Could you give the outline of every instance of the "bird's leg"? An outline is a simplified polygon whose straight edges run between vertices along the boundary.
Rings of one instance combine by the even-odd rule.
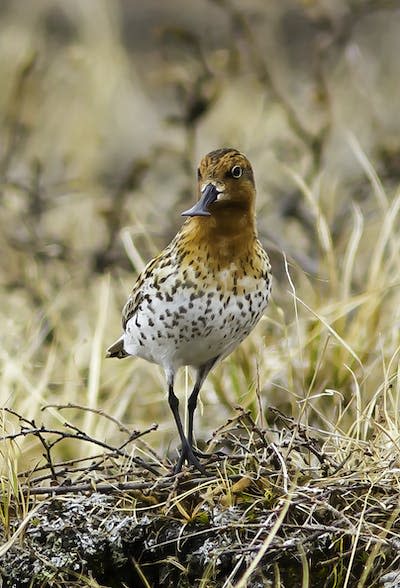
[[[198,377],[197,379],[192,392],[188,400],[188,435],[187,439],[189,446],[193,448],[193,441],[194,413],[196,409],[197,405],[197,401],[201,386],[202,381],[200,383]]]
[[[188,432],[187,441],[189,445],[196,457],[211,458],[210,454],[203,453],[193,448],[194,413],[196,409],[198,396],[203,383],[209,372],[216,362],[218,358],[214,358],[198,369],[197,376],[193,390],[188,400]]]
[[[182,445],[182,446],[188,442],[185,436],[179,412],[179,401],[174,393],[173,384],[170,383],[168,393],[168,400],[170,408],[173,414]]]
[[[180,455],[178,460],[173,470],[173,473],[176,474],[180,472],[185,461],[190,465],[191,465],[201,473],[206,476],[208,475],[206,470],[199,460],[192,448],[188,444],[187,439],[182,445]]]
[[[208,475],[207,474],[206,470],[200,462],[192,447],[184,435],[181,439],[181,449],[180,453],[179,458],[174,468],[173,473],[176,474],[180,472],[185,461],[190,465],[192,465],[200,472],[204,475]]]
[[[174,474],[179,473],[185,460],[206,476],[206,472],[204,468],[201,464],[198,458],[194,455],[193,450],[185,435],[179,413],[179,401],[174,393],[173,384],[173,377],[168,379],[168,399],[169,405],[173,414],[180,438],[181,442],[181,451],[179,459],[174,469]]]

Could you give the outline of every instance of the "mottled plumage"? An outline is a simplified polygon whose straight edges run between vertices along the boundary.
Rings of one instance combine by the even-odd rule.
[[[149,263],[139,277],[122,312],[124,333],[121,338],[108,349],[108,357],[138,356],[162,366],[166,374],[169,391],[169,403],[175,419],[182,444],[181,457],[174,471],[179,470],[185,460],[204,471],[193,447],[193,416],[202,383],[215,363],[230,354],[252,330],[261,317],[267,305],[270,291],[270,266],[267,254],[258,240],[255,222],[255,189],[252,168],[247,158],[235,149],[221,149],[205,155],[198,169],[198,202],[189,210],[181,214],[188,217],[181,229],[164,251]],[[197,370],[196,382],[188,403],[189,429],[186,437],[179,417],[178,402],[173,389],[175,372],[181,367],[189,364]]]

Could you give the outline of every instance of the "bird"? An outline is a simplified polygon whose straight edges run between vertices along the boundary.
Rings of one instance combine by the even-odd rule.
[[[107,357],[121,358],[136,356],[160,365],[164,369],[168,392],[168,403],[173,415],[181,443],[180,455],[172,473],[179,473],[185,463],[204,474],[206,470],[201,460],[207,455],[199,452],[194,445],[194,415],[200,390],[211,369],[230,354],[250,333],[262,317],[269,300],[271,289],[271,268],[268,256],[258,238],[256,225],[255,204],[256,193],[253,169],[247,157],[236,149],[224,147],[210,152],[201,159],[197,172],[197,201],[192,207],[181,213],[186,219],[177,234],[166,248],[148,263],[138,278],[122,311],[123,335],[107,349]],[[194,385],[188,400],[188,427],[185,433],[179,413],[179,401],[173,388],[177,371],[184,366],[191,366],[195,371]]]

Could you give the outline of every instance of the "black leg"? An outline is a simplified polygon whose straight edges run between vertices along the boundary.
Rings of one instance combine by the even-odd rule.
[[[192,392],[188,400],[188,436],[187,440],[190,447],[193,447],[193,439],[194,417],[194,413],[197,407],[197,403],[198,395],[200,391],[201,385],[198,385],[198,380],[197,380],[194,387]]]
[[[178,461],[175,466],[173,471],[174,475],[180,472],[185,461],[190,465],[191,465],[205,476],[209,475],[201,463],[186,439],[185,438],[185,442],[182,444],[181,451]]]
[[[179,401],[174,393],[173,384],[173,375],[169,375],[168,380],[168,401],[177,427],[181,442],[181,451],[179,459],[174,469],[174,474],[179,473],[181,470],[182,466],[185,461],[192,465],[203,474],[207,475],[205,469],[201,464],[198,458],[194,454],[191,446],[185,436],[179,412]]]
[[[182,446],[187,442],[180,417],[179,410],[179,401],[174,393],[173,386],[173,382],[169,384],[168,395],[168,400],[170,408],[173,414],[178,431],[182,445]]]
[[[198,396],[202,385],[208,374],[211,369],[216,362],[218,358],[214,358],[199,368],[197,372],[197,376],[195,384],[192,392],[188,400],[188,436],[187,440],[190,447],[193,449],[193,427],[194,413],[196,409]]]

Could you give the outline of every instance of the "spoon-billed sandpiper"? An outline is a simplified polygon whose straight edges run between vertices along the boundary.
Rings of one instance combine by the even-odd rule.
[[[210,152],[201,161],[198,170],[198,200],[193,207],[182,213],[187,219],[173,240],[158,256],[151,260],[138,278],[122,312],[123,334],[107,351],[107,357],[138,356],[162,366],[165,372],[168,386],[168,398],[181,441],[181,454],[174,471],[179,472],[185,460],[203,473],[204,468],[193,445],[193,419],[199,393],[206,376],[216,363],[230,354],[249,334],[260,319],[268,303],[271,280],[269,259],[258,239],[255,221],[255,184],[251,164],[245,156],[235,149],[225,148]],[[174,380],[177,370],[183,366],[192,366],[196,371],[196,380],[188,402],[188,430],[186,435],[179,414],[179,402],[174,392]]]

